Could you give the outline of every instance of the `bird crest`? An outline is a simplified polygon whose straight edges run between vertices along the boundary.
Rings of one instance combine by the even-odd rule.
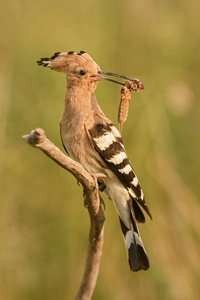
[[[41,65],[45,67],[48,67],[55,71],[67,73],[76,68],[76,67],[85,70],[85,69],[90,70],[96,73],[100,70],[100,68],[92,58],[85,51],[81,51],[77,53],[73,51],[68,51],[70,52],[55,52],[54,55],[48,58],[48,57],[41,58],[38,62],[37,60],[38,65]]]

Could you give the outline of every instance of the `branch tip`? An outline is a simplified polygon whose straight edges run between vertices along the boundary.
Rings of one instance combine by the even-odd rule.
[[[27,135],[23,135],[22,138],[28,143],[33,146],[37,146],[35,145],[42,143],[46,138],[45,132],[44,130],[40,128],[36,128],[36,129],[31,131],[31,133]]]

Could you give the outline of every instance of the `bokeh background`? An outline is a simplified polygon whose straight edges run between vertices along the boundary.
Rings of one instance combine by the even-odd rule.
[[[199,179],[200,159],[200,107],[199,103],[200,93],[200,29],[199,14],[200,2],[193,0],[162,1],[154,0],[103,0],[99,1],[37,0],[33,1],[17,0],[7,0],[0,3],[0,33],[1,37],[0,58],[0,182],[1,186],[0,207],[0,300],[54,300],[73,299],[77,291],[83,272],[87,250],[89,223],[88,213],[83,204],[82,188],[78,186],[75,179],[49,159],[41,152],[28,146],[20,137],[37,127],[43,127],[49,139],[62,149],[59,133],[59,121],[64,106],[65,80],[64,75],[37,66],[36,62],[40,57],[49,56],[58,51],[85,50],[96,60],[103,70],[114,72],[138,78],[145,83],[146,89],[132,96],[128,119],[123,128],[123,137],[127,152],[140,180],[149,206],[154,217],[153,223],[147,218],[146,224],[139,227],[151,262],[150,271],[133,273],[129,269],[123,240],[117,215],[110,201],[104,198],[106,206],[105,240],[99,277],[93,299],[142,300],[170,299],[174,300],[199,299],[200,291],[200,187]],[[101,107],[109,118],[117,124],[117,114],[121,87],[108,82],[100,82],[96,93]]]

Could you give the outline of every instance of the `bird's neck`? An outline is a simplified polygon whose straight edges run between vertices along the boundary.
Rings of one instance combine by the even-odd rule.
[[[65,97],[65,105],[64,114],[70,119],[75,118],[73,117],[84,116],[92,115],[95,113],[101,113],[101,110],[97,102],[95,95],[95,87],[93,86],[85,86],[67,85],[67,87]]]

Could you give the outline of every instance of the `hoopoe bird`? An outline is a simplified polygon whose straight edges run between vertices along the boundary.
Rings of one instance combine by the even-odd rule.
[[[81,164],[87,171],[93,174],[102,174],[102,178],[98,178],[99,188],[113,203],[119,216],[122,231],[128,255],[128,260],[132,271],[145,270],[149,269],[149,260],[142,242],[138,228],[137,223],[144,223],[145,219],[144,215],[140,207],[141,206],[152,219],[151,214],[146,204],[145,199],[136,175],[127,156],[120,133],[113,123],[108,119],[100,108],[95,95],[96,86],[98,81],[105,80],[122,83],[102,75],[109,75],[124,78],[124,76],[108,72],[102,71],[95,61],[84,51],[77,53],[71,51],[69,52],[56,52],[51,58],[42,58],[37,62],[38,64],[56,71],[62,72],[66,75],[67,83],[64,111],[60,121],[60,130],[63,146],[70,157]]]

